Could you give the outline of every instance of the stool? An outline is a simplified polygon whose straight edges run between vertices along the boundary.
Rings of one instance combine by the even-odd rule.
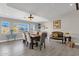
[[[66,43],[67,46],[71,48],[74,48],[75,47],[75,43],[71,41],[71,42]]]

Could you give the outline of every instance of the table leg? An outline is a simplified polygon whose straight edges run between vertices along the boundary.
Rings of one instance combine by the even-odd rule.
[[[33,41],[32,39],[30,45],[31,49],[33,49]]]
[[[63,40],[65,39],[62,39],[62,43],[63,45]]]
[[[71,41],[71,37],[69,37],[69,41]]]
[[[66,40],[67,38],[65,36],[65,43],[66,45]]]
[[[63,37],[62,42],[63,45],[64,43],[65,37]]]

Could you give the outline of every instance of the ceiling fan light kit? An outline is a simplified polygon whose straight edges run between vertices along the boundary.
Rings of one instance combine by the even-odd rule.
[[[30,16],[28,18],[31,20],[34,18],[31,13]]]

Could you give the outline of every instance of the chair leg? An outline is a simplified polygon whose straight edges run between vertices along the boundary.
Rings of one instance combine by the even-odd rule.
[[[28,41],[26,45],[27,47],[28,45]]]
[[[24,45],[28,46],[28,44],[26,40],[23,40]]]
[[[23,43],[25,43],[25,40],[23,40]]]
[[[62,43],[63,45],[64,41],[62,38]]]
[[[31,43],[29,43],[29,47],[31,50],[32,46],[31,48]]]
[[[44,48],[46,48],[45,43],[44,44]]]
[[[42,49],[42,45],[43,45],[41,42],[40,47],[40,51]]]
[[[40,49],[41,51],[41,47],[40,45]]]
[[[33,49],[33,44],[31,43],[29,43],[29,48],[32,49]]]
[[[38,42],[36,42],[36,48],[38,46]]]

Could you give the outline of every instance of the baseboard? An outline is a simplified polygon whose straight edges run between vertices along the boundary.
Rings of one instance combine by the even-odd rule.
[[[75,45],[79,45],[79,43],[76,42]]]
[[[0,41],[0,43],[4,42],[8,42],[12,41],[23,40],[21,39],[13,40],[15,39],[11,40],[4,40]]]

